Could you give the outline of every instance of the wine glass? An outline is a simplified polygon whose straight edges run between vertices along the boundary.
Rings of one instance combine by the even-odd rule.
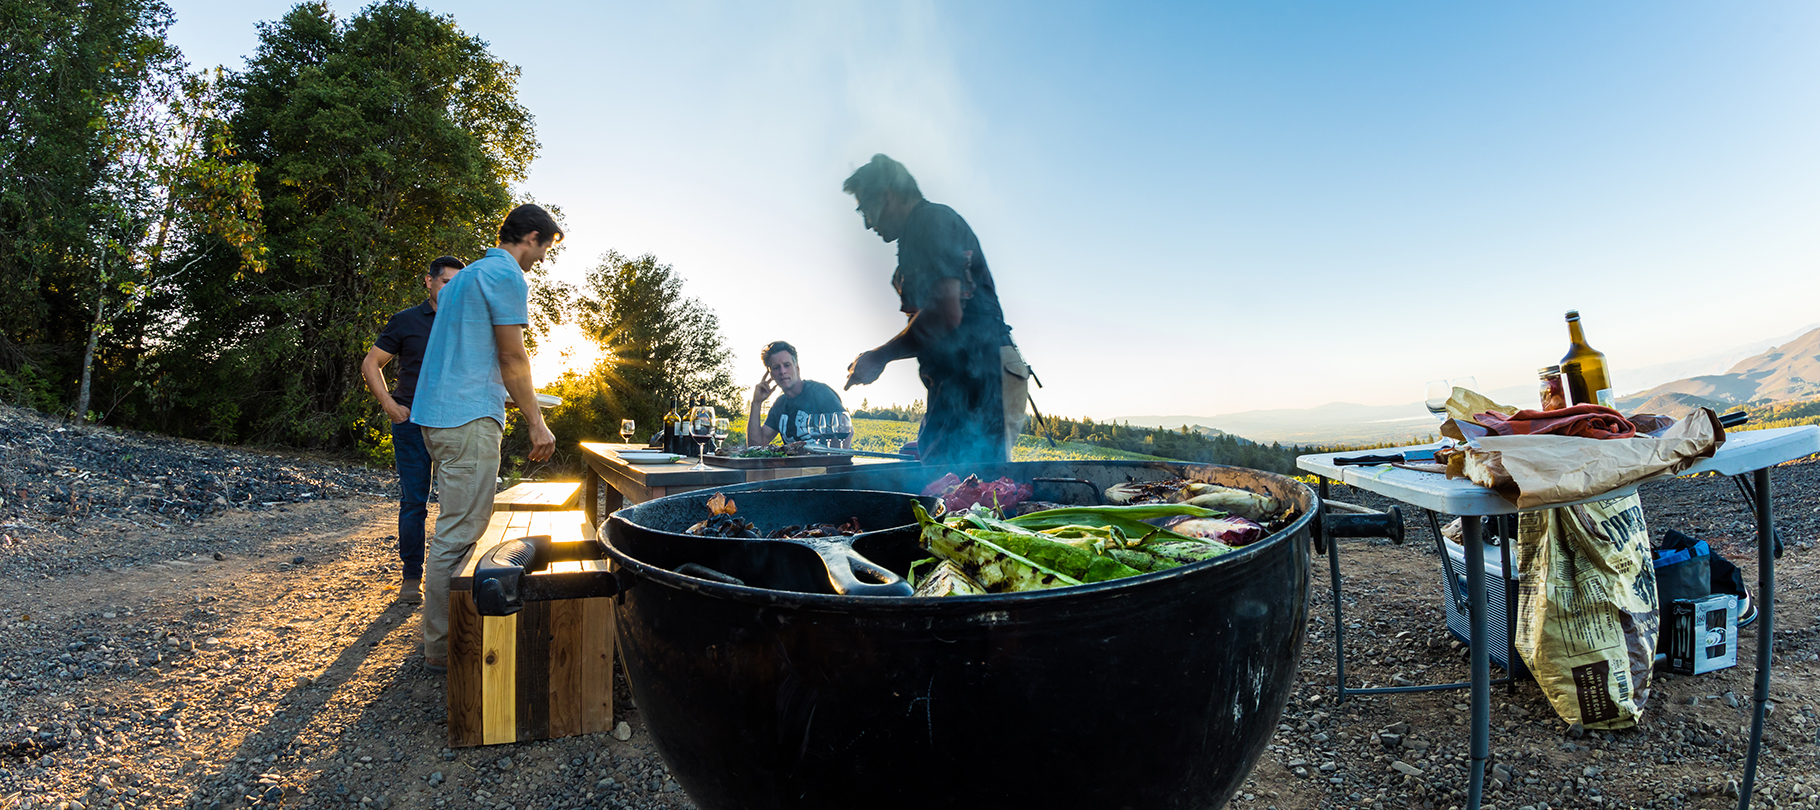
[[[828,437],[830,433],[830,414],[823,413],[816,416],[814,431],[818,445],[827,446]]]
[[[1446,405],[1451,396],[1452,387],[1447,380],[1434,380],[1426,383],[1424,404],[1427,409],[1438,421],[1445,422],[1447,418]]]
[[[730,434],[731,428],[731,422],[730,418],[722,417],[714,419],[713,428],[713,436],[717,444],[723,444]]]
[[[1477,383],[1475,378],[1471,376],[1455,378],[1451,379],[1451,386],[1457,388],[1462,388],[1473,391],[1477,391]]]
[[[853,427],[850,414],[844,411],[835,415],[834,428],[834,433],[842,448],[851,449],[850,439],[853,434]]]
[[[700,471],[712,469],[705,464],[705,447],[714,429],[715,415],[713,407],[709,405],[703,405],[696,408],[693,414],[691,430],[691,434],[698,446],[698,463],[691,470]]]
[[[622,419],[620,422],[620,433],[623,443],[630,443],[632,437],[636,431],[636,425],[634,419]]]

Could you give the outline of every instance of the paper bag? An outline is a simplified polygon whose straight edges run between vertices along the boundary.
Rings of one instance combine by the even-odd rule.
[[[1620,498],[1522,514],[1519,520],[1517,569],[1524,573],[1519,582],[1516,648],[1561,719],[1593,729],[1618,729],[1635,725],[1647,702],[1659,628],[1658,604],[1648,533],[1637,494]]]
[[[1676,473],[1715,453],[1725,437],[1716,415],[1708,409],[1701,409],[1679,421],[1660,436],[1602,440],[1554,435],[1485,436],[1465,453],[1464,474],[1475,483],[1498,491],[1522,509],[1589,498],[1661,473]]]

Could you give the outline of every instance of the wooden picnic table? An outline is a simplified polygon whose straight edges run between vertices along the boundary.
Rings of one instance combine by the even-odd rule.
[[[590,470],[583,481],[582,506],[590,525],[598,526],[600,518],[600,496],[605,494],[607,514],[623,507],[671,494],[742,483],[821,474],[852,468],[856,465],[899,464],[899,460],[854,457],[851,464],[833,463],[821,466],[745,469],[733,469],[714,466],[714,456],[705,458],[710,470],[692,470],[693,462],[680,462],[669,464],[634,464],[618,457],[619,450],[646,450],[645,445],[595,442],[582,442],[580,448]],[[599,487],[603,481],[608,485],[605,493]]]

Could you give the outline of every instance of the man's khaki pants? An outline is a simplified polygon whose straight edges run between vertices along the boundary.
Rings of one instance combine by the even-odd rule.
[[[449,617],[449,592],[451,581],[463,557],[485,531],[491,519],[499,465],[502,425],[493,418],[481,417],[456,428],[423,428],[424,443],[437,465],[436,477],[441,505],[434,533],[426,548],[422,621],[424,657],[446,660]]]
[[[1013,460],[1013,451],[1026,419],[1026,405],[1028,397],[1028,379],[1031,371],[1014,345],[1003,345],[1001,350],[1003,410],[1004,414],[1004,426],[1007,445],[1006,460]]]

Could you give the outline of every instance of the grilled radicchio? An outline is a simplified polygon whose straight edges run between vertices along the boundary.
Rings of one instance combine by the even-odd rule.
[[[1033,491],[1029,485],[1019,484],[1004,476],[992,482],[983,482],[976,476],[970,475],[964,480],[950,472],[924,488],[920,494],[924,496],[940,496],[947,511],[958,512],[980,504],[1005,510],[1030,498]]]
[[[1264,538],[1265,532],[1263,526],[1249,519],[1240,517],[1206,518],[1183,516],[1164,522],[1163,527],[1180,535],[1211,540],[1235,547],[1247,545]]]

